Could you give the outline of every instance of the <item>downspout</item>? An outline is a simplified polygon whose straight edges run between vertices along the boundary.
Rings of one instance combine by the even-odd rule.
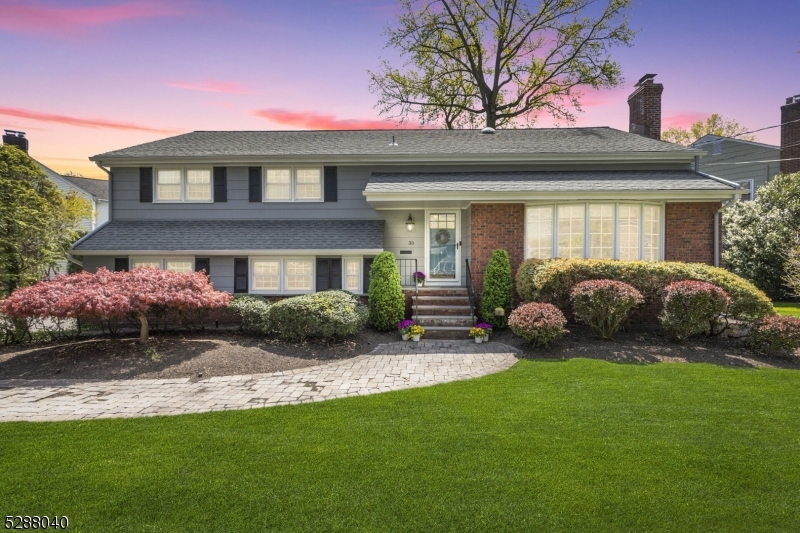
[[[714,266],[719,268],[720,264],[721,249],[720,234],[721,219],[723,210],[733,203],[740,201],[741,192],[735,194],[733,199],[723,202],[720,208],[716,212],[714,216]]]
[[[112,221],[112,215],[113,211],[112,206],[113,201],[112,196],[113,196],[112,179],[112,174],[110,170],[102,166],[101,162],[95,161],[96,166],[102,170],[107,174],[108,184],[108,200],[109,204],[108,209],[108,222]]]

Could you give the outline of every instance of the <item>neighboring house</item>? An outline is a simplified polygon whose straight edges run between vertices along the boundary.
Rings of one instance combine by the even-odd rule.
[[[34,160],[42,169],[48,177],[58,188],[64,194],[74,192],[92,205],[93,217],[81,221],[81,228],[88,232],[108,221],[109,215],[108,181],[104,180],[62,175],[57,173],[39,161]],[[29,141],[23,132],[4,130],[3,143],[14,145],[28,153]]]
[[[464,288],[469,274],[478,294],[492,250],[508,249],[514,271],[525,258],[589,257],[718,263],[719,255],[719,222],[722,203],[734,201],[743,191],[735,184],[695,171],[700,151],[611,128],[518,129],[487,132],[472,130],[318,131],[199,131],[94,156],[90,159],[109,170],[111,193],[110,222],[74,244],[72,253],[83,256],[86,270],[104,267],[115,271],[149,265],[178,271],[206,270],[216,288],[230,292],[283,296],[337,288],[365,294],[372,257],[383,250],[394,252],[405,286],[412,285],[411,273],[418,268],[427,274],[426,287]],[[652,78],[634,92],[632,107],[652,82]],[[660,131],[648,126],[647,134],[660,136]]]
[[[707,134],[689,146],[706,151],[707,155],[700,159],[700,170],[739,184],[750,193],[741,198],[747,200],[754,198],[757,193],[757,188],[769,181],[780,171],[781,147],[739,139]]]

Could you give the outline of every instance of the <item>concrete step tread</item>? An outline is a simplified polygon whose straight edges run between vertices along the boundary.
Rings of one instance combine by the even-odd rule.
[[[447,295],[443,296],[429,295],[421,295],[419,296],[412,296],[422,301],[423,300],[441,300],[454,301],[469,300],[469,295]]]
[[[439,319],[450,320],[470,320],[475,318],[470,315],[412,315],[412,320],[421,320],[419,319],[428,320],[435,320]]]
[[[429,326],[424,328],[427,331],[469,331],[472,327],[458,326]]]
[[[439,305],[429,305],[422,304],[413,306],[416,309],[463,309],[467,310],[471,308],[469,305],[448,305],[450,304],[444,305],[445,304]]]

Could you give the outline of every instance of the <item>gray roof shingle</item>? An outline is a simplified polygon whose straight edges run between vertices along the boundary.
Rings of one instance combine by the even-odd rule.
[[[365,189],[366,193],[420,193],[443,192],[557,192],[632,191],[693,190],[734,190],[732,186],[691,171],[669,170],[647,171],[540,171],[518,172],[464,172],[442,173],[373,173]]]
[[[61,177],[99,199],[100,200],[108,200],[108,182],[107,180],[61,175]]]
[[[152,250],[169,251],[272,250],[289,250],[382,249],[384,221],[378,220],[218,220],[184,221],[118,221],[114,220],[103,226],[77,243],[72,249],[79,252],[111,250],[138,251]]]
[[[701,154],[697,150],[605,127],[588,128],[501,129],[495,134],[483,134],[478,130],[443,130],[439,129],[330,131],[197,131],[97,155],[90,159],[106,161],[117,158],[202,157],[337,155],[342,156],[373,155],[457,155],[488,154],[486,155],[553,153],[573,154],[584,153],[684,153],[688,156]],[[390,146],[393,135],[398,146]]]

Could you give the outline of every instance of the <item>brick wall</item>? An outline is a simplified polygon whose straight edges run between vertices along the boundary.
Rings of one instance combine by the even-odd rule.
[[[697,262],[713,265],[714,261],[714,218],[717,211],[721,206],[720,202],[689,202],[685,203],[667,203],[665,210],[665,260],[670,261]]]
[[[794,121],[800,121],[800,97],[793,97],[786,100],[786,105],[781,107],[781,157],[780,170],[784,173],[789,173],[800,172],[800,122],[791,122]],[[790,161],[786,161],[786,159],[794,159]]]
[[[661,140],[661,102],[663,90],[663,85],[654,83],[652,79],[644,82],[628,97],[629,111],[629,132],[635,133],[658,140]],[[644,127],[644,131],[638,130],[637,127]]]
[[[471,208],[471,255],[470,264],[475,290],[479,295],[482,291],[484,274],[493,251],[497,249],[505,249],[509,253],[512,270],[512,275],[516,275],[516,270],[524,259],[524,231],[525,209],[524,204],[473,204]]]

